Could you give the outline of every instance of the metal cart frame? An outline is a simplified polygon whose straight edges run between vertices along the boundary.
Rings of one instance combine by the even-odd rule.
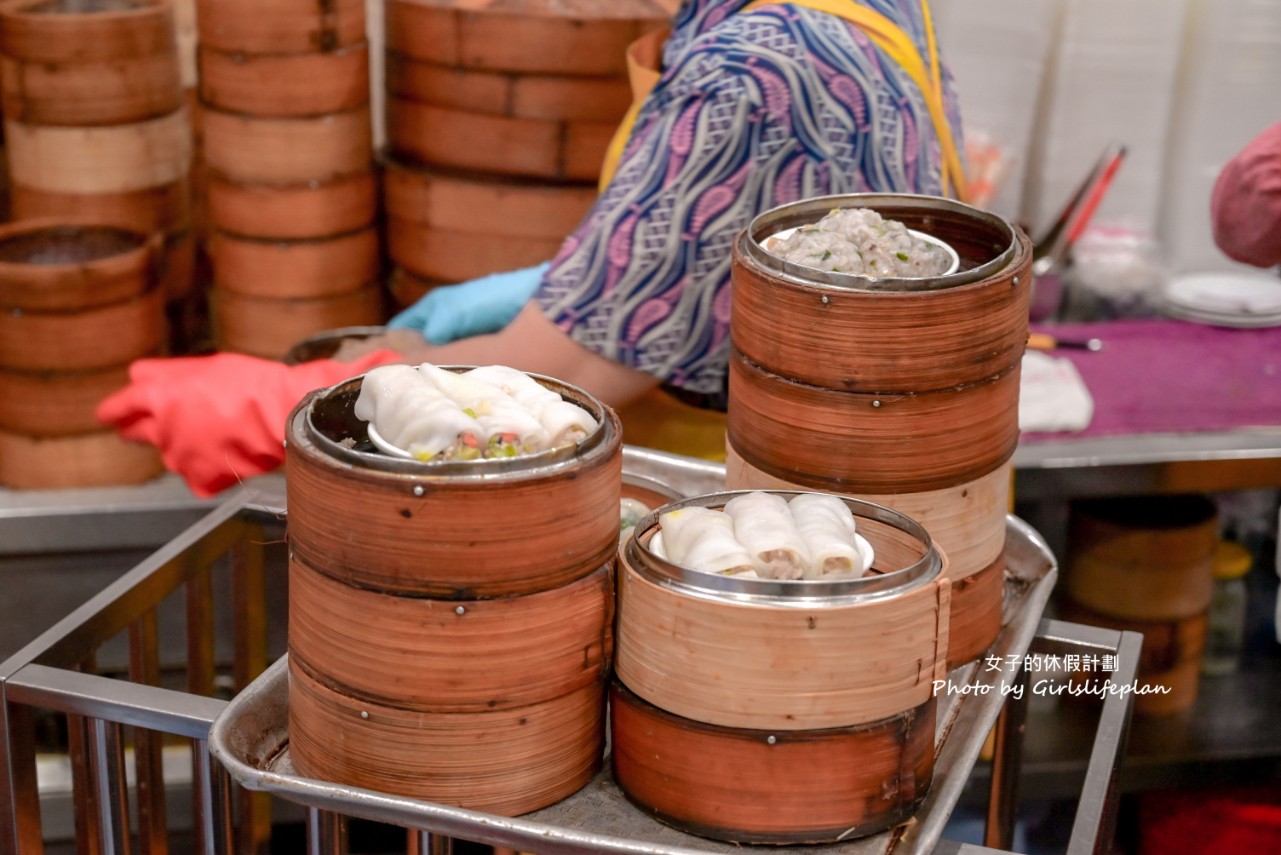
[[[36,773],[35,722],[39,710],[65,716],[73,776],[77,840],[82,851],[113,855],[130,852],[134,837],[143,852],[167,852],[166,797],[160,755],[163,743],[184,740],[191,748],[195,850],[209,855],[256,851],[270,836],[270,801],[236,782],[210,752],[210,730],[229,705],[216,697],[212,584],[215,574],[229,574],[234,611],[234,683],[241,691],[267,669],[264,546],[282,530],[282,509],[259,501],[243,488],[0,665],[0,855],[39,855],[44,849]],[[1071,838],[1070,855],[1106,852],[1111,840],[1117,800],[1116,778],[1129,724],[1129,696],[1112,696],[1105,699]],[[1011,843],[1027,698],[1027,690],[999,702],[986,845],[1007,850]],[[1041,620],[1028,652],[1112,654],[1120,664],[1112,679],[1126,685],[1135,678],[1141,635]],[[397,823],[405,814],[375,797],[335,800],[329,794],[292,800],[307,807],[309,852],[341,852],[343,815]],[[504,823],[453,822],[444,808],[443,820],[416,824],[410,835],[410,850],[447,853],[451,836],[502,846],[529,840]],[[160,686],[156,609],[172,595],[185,597],[187,658],[184,688]],[[629,448],[624,460],[634,466],[657,460],[667,481],[681,491],[698,492],[721,468],[684,458],[668,460]],[[127,633],[131,658],[127,675],[112,677],[95,674],[95,654],[107,641]],[[591,853],[596,837],[569,834],[540,853]],[[936,769],[935,789],[959,792],[967,776],[954,776],[942,759]],[[998,850],[932,839],[932,851],[970,854]],[[649,855],[680,851],[639,843],[616,850]],[[1022,670],[1007,677],[1025,684],[1029,675]]]

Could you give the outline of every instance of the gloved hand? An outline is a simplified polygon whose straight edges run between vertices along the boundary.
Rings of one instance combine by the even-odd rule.
[[[393,317],[386,325],[391,328],[406,328],[420,330],[427,341],[440,346],[461,338],[500,331],[510,323],[534,294],[550,264],[544,263],[533,267],[481,277],[464,283],[434,288],[414,304]]]
[[[208,356],[141,359],[129,366],[130,384],[99,402],[95,415],[104,424],[115,426],[124,438],[153,444],[159,449],[166,468],[181,475],[194,494],[205,499],[245,478],[269,472],[283,462],[286,420],[293,407],[308,393],[358,375],[378,365],[400,361],[400,354],[382,349],[350,363],[324,359],[292,366],[229,352]]]

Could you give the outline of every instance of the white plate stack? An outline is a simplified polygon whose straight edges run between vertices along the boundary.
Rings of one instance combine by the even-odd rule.
[[[1217,326],[1245,328],[1281,326],[1281,278],[1261,272],[1238,272],[1226,271],[1191,274],[1176,277],[1168,284],[1164,294],[1164,310],[1171,317]]]

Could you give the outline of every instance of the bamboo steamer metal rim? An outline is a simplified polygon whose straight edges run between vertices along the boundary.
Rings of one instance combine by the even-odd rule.
[[[759,492],[790,498],[811,491],[797,490],[739,490],[713,493],[681,500],[653,511],[638,522],[623,548],[625,557],[641,576],[651,582],[695,597],[809,609],[824,606],[841,606],[890,598],[930,583],[942,573],[943,561],[928,532],[920,523],[892,508],[849,496],[838,496],[857,517],[866,517],[893,527],[914,537],[921,543],[924,555],[913,564],[895,571],[839,581],[747,579],[687,569],[657,556],[648,548],[648,535],[657,528],[664,513],[688,507],[721,508],[734,497]]]
[[[289,441],[301,441],[319,454],[336,462],[361,469],[421,479],[446,479],[452,481],[509,481],[515,478],[541,478],[572,469],[580,459],[611,449],[613,438],[621,434],[621,426],[612,410],[584,390],[559,380],[526,371],[535,381],[589,412],[597,420],[597,428],[575,444],[523,456],[465,461],[444,461],[430,462],[394,457],[375,451],[368,439],[365,422],[354,415],[353,408],[365,375],[360,375],[330,387],[313,392],[300,402],[288,422],[291,426]],[[439,366],[459,374],[473,366]]]
[[[978,282],[1006,268],[1015,258],[1018,247],[1018,236],[1008,222],[987,211],[944,197],[908,194],[872,193],[854,193],[817,197],[775,207],[756,216],[741,233],[735,244],[736,254],[776,276],[794,284],[864,291],[914,292],[944,289]],[[934,236],[939,221],[945,217],[992,230],[994,239],[987,248],[989,256],[972,267],[965,267],[966,257],[962,253],[962,269],[950,275],[927,278],[874,278],[862,275],[823,271],[789,262],[766,250],[760,241],[782,230],[815,222],[834,208],[871,208],[889,219],[901,220],[909,227]]]

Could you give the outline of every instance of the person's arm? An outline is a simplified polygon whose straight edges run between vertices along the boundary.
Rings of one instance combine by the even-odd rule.
[[[1226,255],[1234,260],[1260,267],[1269,267],[1281,264],[1281,121],[1258,135],[1225,165],[1217,179],[1211,199],[1211,217],[1215,242]]]
[[[500,332],[460,339],[437,347],[424,342],[421,346],[402,350],[405,360],[412,363],[429,362],[441,365],[478,365],[499,364],[551,377],[581,388],[611,406],[619,407],[635,399],[659,383],[657,377],[628,367],[584,348],[551,323],[536,304],[526,305],[512,322]]]

